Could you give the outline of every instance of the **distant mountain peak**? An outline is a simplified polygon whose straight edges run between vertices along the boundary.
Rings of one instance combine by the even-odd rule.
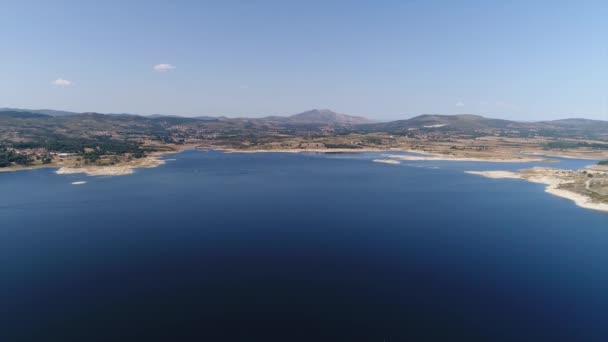
[[[330,114],[328,115],[339,114],[329,109],[313,109],[309,111],[306,112],[318,113],[323,114]],[[305,111],[304,113],[306,113]]]
[[[352,125],[372,123],[372,120],[359,116],[353,116],[345,114],[337,113],[329,109],[313,109],[308,111],[293,115],[288,117],[288,120],[294,123],[311,124],[329,124]]]

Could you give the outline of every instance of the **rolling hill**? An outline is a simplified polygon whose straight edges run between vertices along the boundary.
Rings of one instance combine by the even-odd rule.
[[[481,135],[506,135],[522,137],[539,136],[568,138],[589,139],[608,140],[608,121],[581,119],[571,119],[535,122],[526,122],[487,118],[482,116],[469,114],[453,115],[425,114],[408,119],[371,124],[359,125],[354,129],[360,132],[386,132],[394,134],[404,134],[416,132],[455,134],[464,134],[476,136]]]
[[[375,122],[363,117],[337,113],[326,109],[315,109],[289,116],[272,116],[261,118],[235,118],[202,116],[198,117],[185,117],[173,115],[161,115],[145,116],[126,114],[120,115],[92,113],[68,113],[51,110],[28,111],[19,109],[6,109],[0,109],[0,134],[7,136],[8,132],[29,132],[29,135],[50,133],[83,137],[94,132],[98,134],[112,132],[128,135],[132,133],[162,135],[168,130],[184,130],[184,137],[194,134],[212,134],[219,133],[228,134],[236,139],[241,135],[265,136],[274,134],[291,135],[305,134],[384,133],[399,135],[417,136],[426,134],[457,135],[474,137],[488,135],[523,137],[540,136],[560,138],[591,139],[608,141],[608,121],[581,119],[573,119],[533,122],[524,122],[490,118],[470,114],[452,115],[429,114],[421,115],[409,119],[386,122]]]
[[[73,112],[56,110],[46,109],[30,110],[30,109],[8,108],[0,108],[0,112],[22,112],[40,114],[57,117],[64,116],[68,116],[80,114],[81,113]]]
[[[337,113],[327,109],[314,109],[308,111],[286,117],[284,116],[272,116],[259,119],[260,120],[265,120],[280,123],[294,125],[325,125],[346,126],[350,126],[373,123],[374,121],[363,117]]]

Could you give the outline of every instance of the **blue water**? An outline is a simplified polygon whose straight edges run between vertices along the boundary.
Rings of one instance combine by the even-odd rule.
[[[0,174],[0,341],[213,341],[427,341],[607,341],[608,325],[608,214],[576,207],[572,202],[543,193],[544,186],[519,180],[495,180],[462,173],[466,170],[499,170],[525,168],[542,164],[508,164],[445,162],[406,162],[397,166],[371,162],[380,154],[225,154],[218,152],[187,151],[174,156],[163,166],[120,177],[86,177],[82,175],[57,175],[50,169]],[[548,166],[570,168],[588,165],[589,161],[565,160]],[[87,184],[76,186],[69,183],[86,179]]]

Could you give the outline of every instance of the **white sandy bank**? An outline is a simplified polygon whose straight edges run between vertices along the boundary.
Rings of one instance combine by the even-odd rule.
[[[545,192],[549,193],[553,195],[571,200],[577,205],[583,208],[608,212],[608,203],[602,203],[594,201],[591,197],[564,189],[558,188],[562,184],[569,183],[569,181],[565,179],[553,176],[549,173],[544,175],[542,171],[549,171],[540,168],[525,171],[521,173],[506,171],[465,171],[465,173],[478,175],[489,178],[497,179],[501,178],[524,179],[535,183],[546,184]]]
[[[400,161],[389,159],[374,159],[373,162],[380,163],[384,163],[388,164],[397,165],[401,163]]]
[[[420,155],[398,155],[390,154],[384,155],[385,157],[395,159],[411,161],[459,161],[482,162],[512,163],[525,162],[534,162],[543,161],[543,158],[524,158],[502,157],[486,158],[464,157],[457,157],[448,155],[434,154],[425,153],[423,154],[416,152]]]
[[[465,171],[465,173],[483,176],[487,178],[499,179],[503,178],[522,179],[521,175],[517,173],[509,171]]]
[[[115,176],[132,174],[136,168],[153,168],[166,163],[157,157],[151,157],[153,156],[139,159],[129,163],[120,164],[108,166],[95,166],[73,167],[61,167],[55,172],[58,174],[85,174],[89,176]]]

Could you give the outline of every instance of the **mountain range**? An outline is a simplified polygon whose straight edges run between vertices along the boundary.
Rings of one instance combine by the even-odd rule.
[[[325,124],[352,125],[372,123],[376,121],[359,116],[354,116],[345,114],[337,113],[327,109],[312,109],[312,110],[289,116],[270,116],[258,119],[263,120],[294,124]],[[11,112],[32,113],[46,115],[56,117],[71,116],[89,113],[87,112],[83,113],[46,109],[37,109],[33,110],[29,109],[9,108],[0,108],[0,112]],[[195,116],[194,119],[205,120],[231,120],[224,116],[217,117],[211,116]],[[153,119],[170,117],[175,118],[191,118],[178,115],[170,115],[154,114],[145,116]],[[123,113],[118,114],[112,113],[107,113],[103,115],[124,116],[144,116],[142,115]],[[241,118],[239,119],[256,120],[253,118]]]
[[[39,114],[58,117],[63,116],[77,115],[81,113],[73,112],[56,110],[46,109],[39,109],[35,110],[27,109],[14,108],[10,108],[4,107],[6,108],[0,108],[0,112],[23,112]]]
[[[453,115],[426,114],[407,119],[387,122],[376,122],[367,118],[339,113],[326,109],[314,109],[290,116],[271,116],[260,118],[234,118],[205,116],[187,117],[172,115],[156,115],[144,116],[132,114],[115,114],[79,113],[47,109],[33,110],[10,108],[0,108],[0,117],[24,118],[56,118],[61,120],[56,122],[80,125],[82,120],[94,118],[98,121],[111,125],[112,120],[122,119],[122,123],[130,121],[141,124],[152,123],[203,125],[220,130],[239,130],[274,131],[286,129],[290,132],[301,131],[333,131],[366,133],[383,132],[394,134],[431,133],[483,135],[509,135],[525,137],[534,136],[548,136],[608,140],[608,121],[593,120],[578,118],[548,121],[526,122],[488,118],[482,116],[469,114]]]
[[[608,121],[594,120],[580,118],[532,122],[527,122],[488,118],[482,116],[469,114],[451,115],[425,114],[408,119],[357,126],[357,130],[364,132],[385,132],[399,134],[414,131],[433,131],[470,134],[488,135],[509,133],[513,135],[524,137],[535,136],[554,136],[578,138],[588,138],[604,140],[608,140]]]

